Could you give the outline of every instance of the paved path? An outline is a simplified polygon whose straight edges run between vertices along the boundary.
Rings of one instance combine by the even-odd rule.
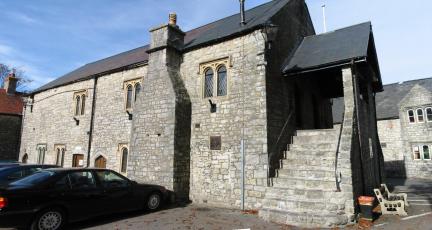
[[[405,179],[388,179],[387,182],[390,191],[399,192],[403,192],[408,194],[408,201],[410,205],[407,210],[409,217],[387,216],[381,216],[374,224],[374,229],[379,229],[410,230],[408,229],[417,230],[432,230],[432,180],[412,179],[407,180]]]
[[[237,210],[199,206],[192,204],[184,207],[173,207],[153,213],[138,212],[126,214],[109,216],[71,225],[69,229],[88,229],[97,230],[116,229],[139,230],[144,229],[153,230],[176,230],[191,229],[195,230],[230,229],[251,229],[256,230],[273,229],[277,230],[294,229],[298,229],[291,227],[267,222],[261,219],[256,214],[245,214]]]

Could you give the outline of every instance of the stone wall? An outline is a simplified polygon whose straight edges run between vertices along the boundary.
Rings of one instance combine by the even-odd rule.
[[[206,203],[218,206],[233,207],[240,207],[241,195],[241,159],[240,144],[241,140],[245,139],[245,202],[247,208],[257,208],[260,204],[267,181],[267,141],[266,136],[267,132],[266,117],[266,87],[265,80],[266,69],[264,55],[265,46],[263,36],[259,30],[247,35],[201,49],[192,51],[184,54],[181,70],[181,74],[189,93],[192,105],[191,164],[191,186],[190,196],[191,200],[197,203]],[[208,98],[203,98],[202,90],[203,74],[198,72],[201,64],[226,57],[230,61],[227,67],[228,77],[228,92],[226,96],[210,98],[217,108],[216,113],[211,113]],[[210,150],[210,136],[221,136],[222,143],[221,150]]]
[[[388,177],[401,177],[405,176],[404,157],[402,150],[403,146],[401,134],[401,124],[399,119],[392,119],[388,120],[378,120],[378,131],[380,140],[385,162],[385,167],[386,173]]]
[[[432,93],[426,89],[419,85],[415,85],[400,103],[400,109],[399,113],[403,145],[403,150],[406,174],[408,178],[432,178],[432,160],[420,159],[414,161],[413,146],[432,145],[432,123],[426,121],[426,117],[424,117],[424,122],[409,123],[409,120],[407,116],[407,111],[410,109],[424,108],[432,106]]]
[[[0,114],[0,128],[1,126],[0,133],[0,160],[18,160],[19,145],[21,130],[21,116],[13,115]]]
[[[45,158],[45,164],[55,164],[56,160],[56,154],[54,145],[65,145],[66,149],[64,163],[64,167],[71,167],[73,154],[84,154],[84,165],[87,165],[88,134],[90,127],[90,121],[92,104],[94,79],[84,81],[59,87],[38,93],[34,97],[33,108],[27,105],[25,113],[20,153],[20,159],[27,153],[29,163],[36,163],[38,155],[36,148],[39,143],[47,146],[47,152]],[[125,92],[123,86],[124,81],[132,79],[141,78],[145,75],[146,66],[106,75],[98,78],[94,124],[93,140],[92,145],[90,166],[94,166],[94,159],[100,155],[104,156],[107,160],[107,167],[119,171],[119,159],[120,153],[118,149],[120,144],[128,145],[130,136],[131,122],[128,118],[125,108]],[[85,114],[75,117],[80,121],[78,126],[74,119],[74,93],[82,90],[86,90]]]

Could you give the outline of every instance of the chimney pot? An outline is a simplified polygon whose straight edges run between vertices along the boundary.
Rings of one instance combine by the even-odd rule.
[[[4,81],[4,88],[7,94],[15,94],[16,90],[17,82],[18,82],[18,78],[16,78],[15,74],[15,70],[13,70],[6,78]]]
[[[169,25],[171,25],[175,26],[177,23],[177,17],[176,13],[170,13],[169,16]]]

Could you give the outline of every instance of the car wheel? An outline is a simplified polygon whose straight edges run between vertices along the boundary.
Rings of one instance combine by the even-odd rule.
[[[40,212],[33,221],[31,227],[32,230],[57,230],[62,228],[65,222],[65,217],[64,213],[61,209],[57,208],[49,208]]]
[[[147,208],[150,210],[156,210],[160,207],[161,203],[161,195],[158,193],[153,193],[148,197],[147,202]]]

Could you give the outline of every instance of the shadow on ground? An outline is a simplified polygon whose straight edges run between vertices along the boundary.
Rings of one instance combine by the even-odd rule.
[[[105,225],[116,222],[136,217],[144,216],[145,215],[155,213],[148,210],[137,210],[139,211],[134,211],[118,213],[110,214],[101,216],[78,222],[69,224],[65,229],[67,230],[71,230],[89,228]],[[177,203],[173,204],[168,204],[164,205],[161,209],[155,211],[160,214],[164,214],[168,210],[181,207],[186,207],[189,205],[186,203]]]

